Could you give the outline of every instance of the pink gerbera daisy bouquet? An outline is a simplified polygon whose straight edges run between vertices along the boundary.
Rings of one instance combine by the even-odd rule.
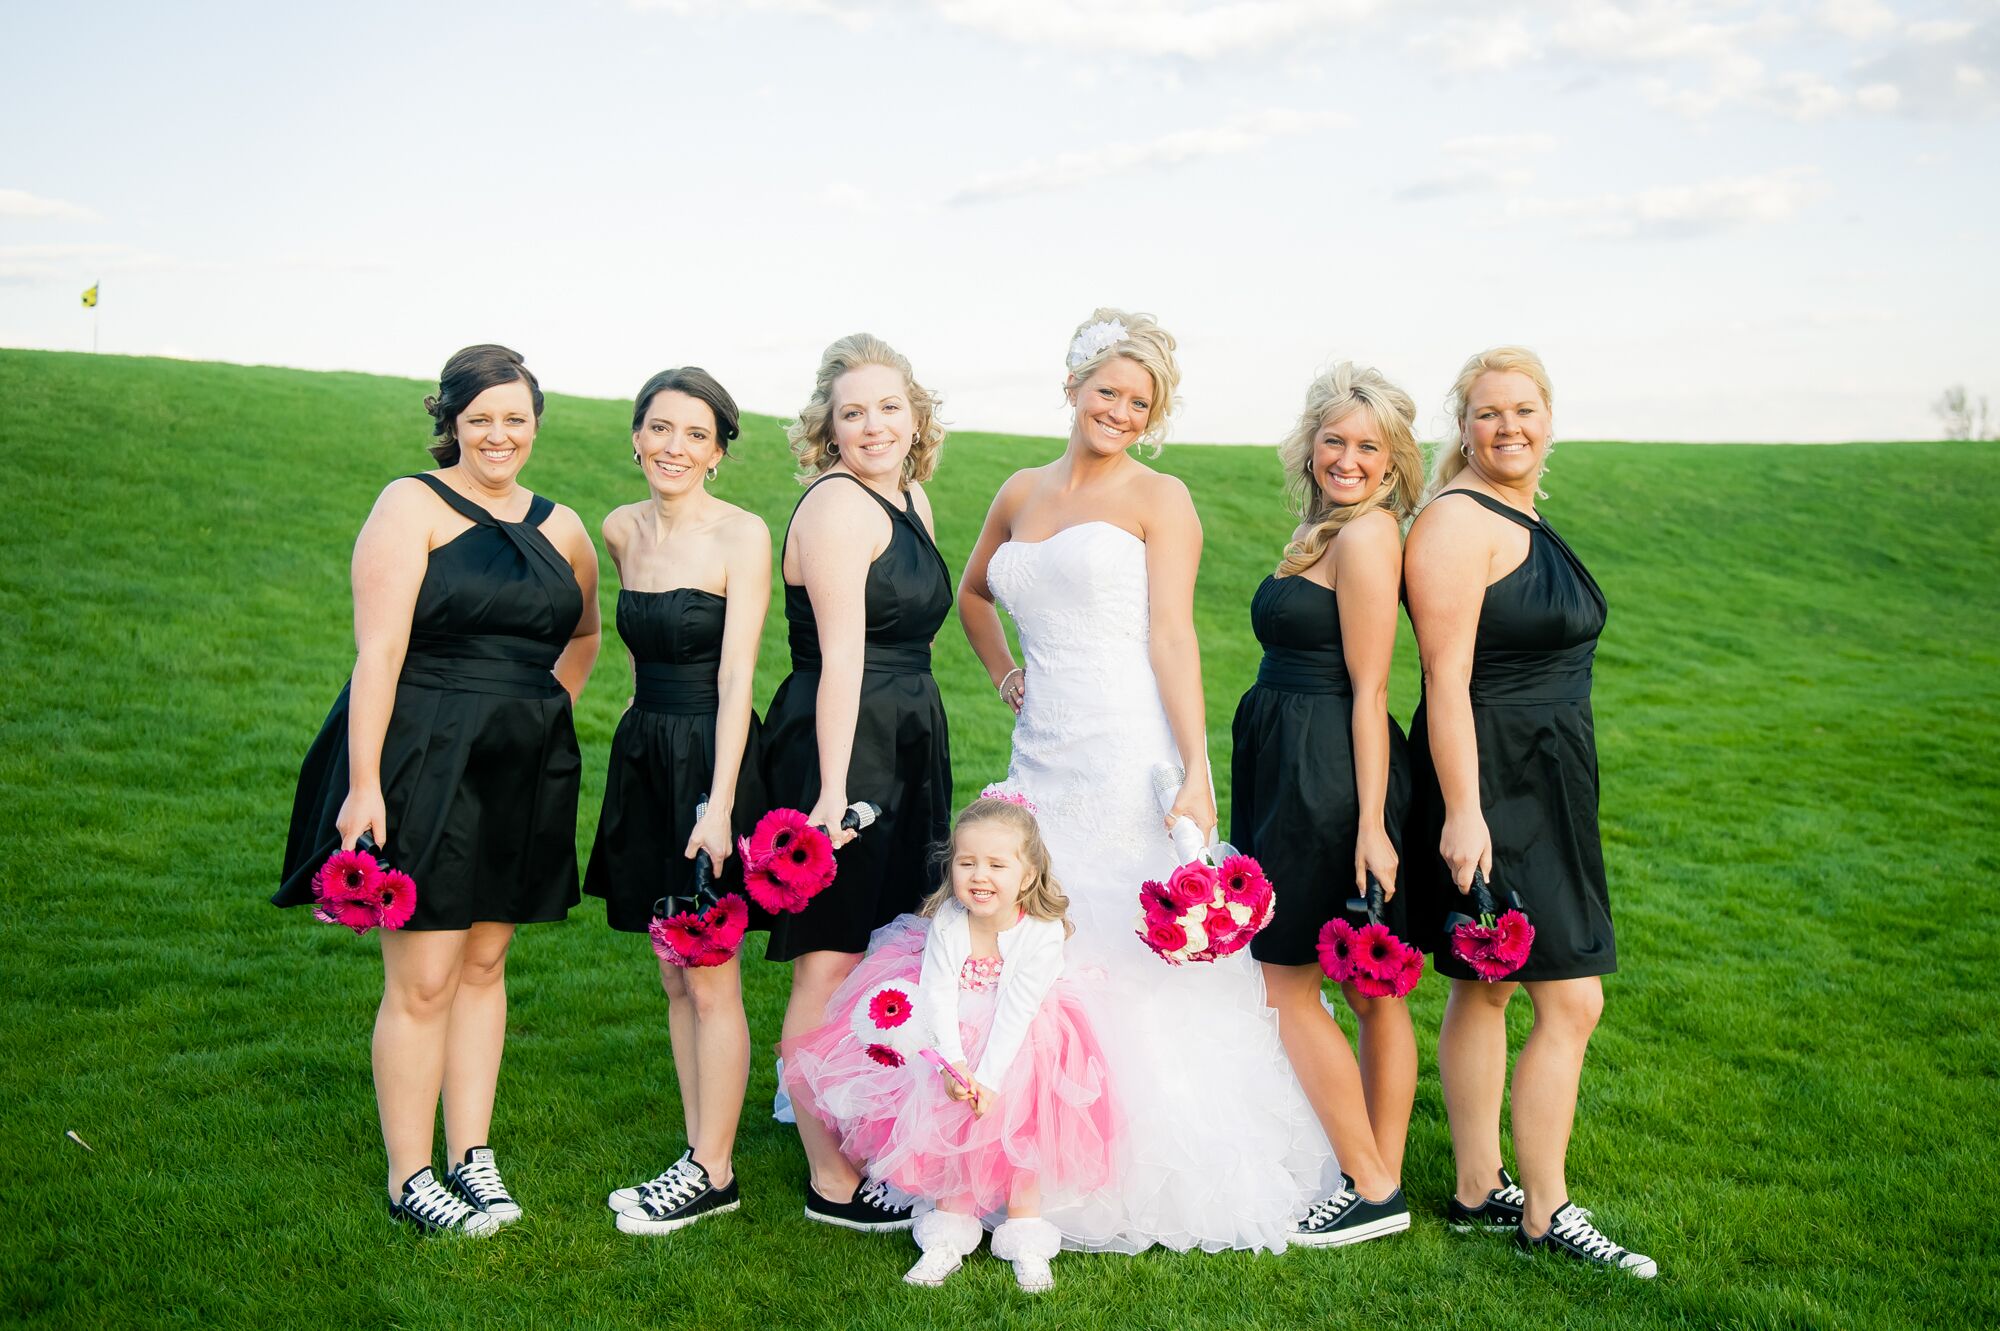
[[[749,836],[738,838],[746,890],[759,906],[770,913],[796,913],[834,881],[838,869],[830,839],[824,830],[809,824],[806,814],[794,809],[773,809],[758,820]]]
[[[1530,954],[1535,933],[1517,894],[1510,892],[1501,900],[1497,900],[1481,871],[1475,868],[1472,885],[1476,916],[1455,912],[1447,917],[1445,928],[1455,955],[1485,981],[1492,982],[1507,978],[1524,965]]]
[[[1198,828],[1186,816],[1176,819],[1170,834],[1177,856],[1183,861],[1164,882],[1148,881],[1141,884],[1137,935],[1158,957],[1172,965],[1216,960],[1241,950],[1272,918],[1275,908],[1273,888],[1257,861],[1226,844],[1206,844]],[[1180,783],[1180,771],[1164,763],[1153,772],[1154,789],[1164,812],[1169,810]]]
[[[1343,918],[1335,917],[1321,927],[1317,947],[1321,968],[1335,983],[1353,984],[1357,993],[1367,997],[1405,997],[1417,986],[1423,971],[1423,953],[1396,936],[1382,920],[1385,893],[1378,879],[1371,872],[1367,877],[1367,896],[1348,900],[1348,910],[1366,913],[1367,922],[1358,929]]]
[[[340,925],[362,935],[376,928],[396,930],[408,923],[416,906],[416,887],[411,877],[389,866],[379,858],[380,849],[364,829],[352,850],[336,850],[316,873],[313,882],[315,901],[314,917],[323,922]]]
[[[860,995],[850,1015],[850,1030],[872,1060],[883,1067],[900,1068],[920,1054],[929,1042],[927,1024],[920,1019],[915,983],[889,979],[872,986]]]
[[[748,923],[748,908],[742,895],[732,892],[716,897],[712,904],[653,918],[648,929],[655,952],[667,963],[683,968],[717,967],[736,956],[744,938]]]

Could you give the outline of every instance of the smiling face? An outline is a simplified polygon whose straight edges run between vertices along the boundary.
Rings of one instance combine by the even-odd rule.
[[[1151,374],[1137,362],[1123,355],[1112,355],[1069,393],[1076,413],[1071,438],[1098,455],[1116,454],[1139,440],[1150,423],[1155,389]]]
[[[1475,380],[1467,394],[1465,416],[1461,429],[1462,441],[1470,451],[1470,461],[1483,476],[1501,485],[1531,485],[1541,472],[1550,439],[1551,419],[1547,404],[1533,379],[1521,371],[1489,371]]]
[[[537,430],[533,399],[529,385],[516,379],[484,390],[455,418],[454,429],[460,446],[459,465],[486,489],[502,489],[511,484],[529,457]]]
[[[1336,419],[1323,423],[1314,443],[1311,462],[1312,481],[1329,504],[1337,507],[1355,504],[1375,492],[1382,484],[1389,467],[1389,454],[1371,410],[1358,406]]]
[[[908,387],[902,374],[890,366],[869,364],[848,371],[833,382],[830,395],[832,437],[840,462],[857,475],[878,484],[900,484],[903,464],[911,449],[915,420]]]
[[[983,921],[995,921],[1001,928],[1012,927],[1022,891],[1030,884],[1030,873],[1022,855],[1023,847],[1020,832],[996,820],[961,825],[955,833],[950,870],[954,898],[973,916]]]
[[[640,464],[654,493],[664,498],[680,496],[702,486],[708,469],[716,464],[722,454],[714,412],[707,403],[696,397],[674,390],[662,390],[652,396],[639,429],[633,436],[633,444],[640,457]]]

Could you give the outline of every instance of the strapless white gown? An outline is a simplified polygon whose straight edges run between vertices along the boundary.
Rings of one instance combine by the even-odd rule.
[[[1136,1253],[1156,1244],[1176,1249],[1281,1249],[1295,1219],[1339,1179],[1333,1153],[1285,1057],[1259,972],[1247,949],[1216,963],[1169,967],[1136,936],[1141,881],[1165,878],[1176,864],[1152,785],[1152,768],[1179,760],[1148,655],[1149,604],[1144,542],[1113,524],[1093,521],[1067,528],[1041,543],[1005,542],[989,562],[988,584],[1018,628],[1027,670],[1027,700],[1015,726],[1007,785],[1033,801],[1076,927],[1068,947],[1068,971],[1092,1019],[1129,1122],[1118,1184],[1077,1204],[1048,1214],[1075,1247]]]

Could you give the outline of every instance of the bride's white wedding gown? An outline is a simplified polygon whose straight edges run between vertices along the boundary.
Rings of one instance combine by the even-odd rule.
[[[1258,970],[1246,949],[1216,963],[1168,966],[1136,936],[1141,881],[1165,878],[1176,864],[1150,777],[1154,765],[1179,759],[1148,656],[1149,604],[1144,542],[1113,524],[1095,520],[1065,529],[1041,543],[1003,543],[989,561],[988,585],[1016,622],[1026,663],[1027,695],[1014,732],[1007,786],[1033,801],[1075,924],[1067,970],[1088,1008],[1128,1122],[1125,1153],[1117,1185],[1048,1215],[1078,1247],[1136,1252],[1158,1243],[1176,1249],[1281,1248],[1295,1219],[1338,1181],[1332,1151],[1286,1060]]]

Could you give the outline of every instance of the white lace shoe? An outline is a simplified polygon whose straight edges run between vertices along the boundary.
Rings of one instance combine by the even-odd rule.
[[[1061,1249],[1061,1234],[1055,1225],[1037,1216],[1007,1220],[994,1231],[992,1245],[993,1256],[1011,1261],[1018,1287],[1024,1292],[1037,1293],[1052,1289],[1054,1284],[1051,1262]]]
[[[485,1236],[497,1232],[501,1224],[497,1219],[459,1199],[437,1180],[431,1168],[427,1166],[405,1180],[400,1200],[389,1202],[391,1214],[395,1220],[414,1224],[427,1233],[458,1233],[470,1236]]]
[[[681,1162],[692,1160],[692,1147],[689,1147],[662,1172],[643,1183],[614,1190],[607,1197],[607,1207],[615,1212],[623,1212],[639,1205],[648,1194],[671,1186]]]
[[[448,1172],[446,1187],[476,1209],[491,1217],[496,1223],[504,1225],[520,1219],[523,1213],[521,1206],[511,1197],[502,1180],[491,1147],[480,1146],[468,1149],[463,1161]]]
[[[905,1283],[929,1287],[939,1286],[962,1266],[964,1257],[977,1249],[984,1232],[980,1224],[973,1216],[940,1211],[931,1211],[917,1218],[912,1228],[913,1236],[922,1253],[920,1259],[904,1276]]]

